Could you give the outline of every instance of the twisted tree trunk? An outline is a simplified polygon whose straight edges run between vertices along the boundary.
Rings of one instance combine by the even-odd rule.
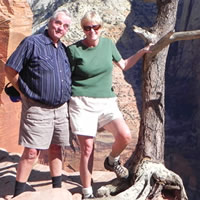
[[[148,30],[148,31],[135,26],[134,31],[142,37],[147,44],[152,43],[152,53],[145,55],[143,65],[143,75],[142,96],[143,100],[142,107],[142,112],[139,135],[138,141],[135,152],[132,155],[126,164],[128,167],[130,172],[130,176],[128,180],[123,180],[115,179],[108,185],[100,188],[97,193],[100,197],[104,196],[103,199],[138,200],[155,199],[160,196],[163,190],[176,190],[176,198],[179,200],[188,200],[181,178],[176,174],[164,167],[164,155],[165,133],[164,129],[165,121],[165,66],[168,52],[169,44],[178,40],[187,40],[200,38],[200,31],[196,31],[175,33],[174,31],[177,9],[179,0],[145,0],[145,1],[157,3],[158,9],[157,21],[155,25]]]

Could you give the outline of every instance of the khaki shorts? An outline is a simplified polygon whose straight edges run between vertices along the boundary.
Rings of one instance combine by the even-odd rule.
[[[48,149],[51,144],[56,144],[62,146],[69,146],[69,123],[68,108],[68,104],[66,103],[60,106],[56,107],[50,107],[40,103],[34,101],[25,97],[22,97],[22,108],[20,128],[19,144],[25,147],[39,149]]]
[[[77,135],[82,135],[95,137],[98,129],[101,128],[115,119],[119,118],[123,118],[122,114],[119,109],[117,103],[117,99],[116,97],[112,98],[101,98],[81,97],[71,97],[69,104],[70,122],[72,134],[73,133]]]

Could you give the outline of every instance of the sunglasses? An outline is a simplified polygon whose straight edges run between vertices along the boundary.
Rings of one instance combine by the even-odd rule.
[[[91,31],[91,29],[95,30],[96,31],[100,29],[101,27],[101,25],[95,25],[91,26],[83,26],[84,31]]]

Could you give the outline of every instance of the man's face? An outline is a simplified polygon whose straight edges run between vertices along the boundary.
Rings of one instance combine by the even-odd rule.
[[[65,35],[68,30],[71,23],[71,18],[67,16],[63,13],[61,13],[63,12],[59,13],[55,19],[51,19],[48,25],[48,31],[49,37],[54,41],[52,42],[57,43],[60,39],[61,38]]]

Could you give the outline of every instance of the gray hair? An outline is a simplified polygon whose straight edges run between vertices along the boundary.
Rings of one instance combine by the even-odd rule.
[[[67,9],[63,8],[60,8],[56,10],[50,18],[49,21],[52,19],[57,19],[55,18],[59,15],[57,14],[63,13],[67,16],[71,18],[71,14],[70,13]]]

